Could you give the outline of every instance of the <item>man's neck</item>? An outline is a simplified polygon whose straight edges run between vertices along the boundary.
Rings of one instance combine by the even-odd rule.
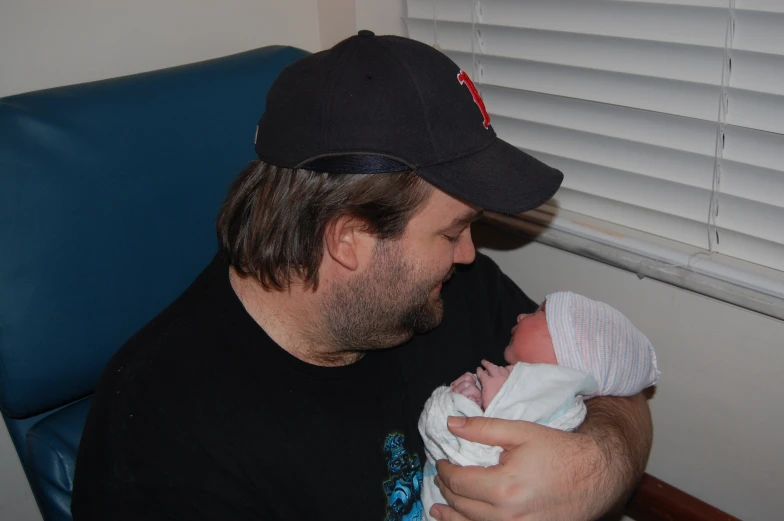
[[[329,341],[328,330],[322,323],[323,314],[320,309],[318,291],[304,288],[302,284],[292,283],[286,290],[265,289],[253,276],[242,276],[230,267],[229,277],[232,288],[247,312],[275,343],[293,356],[307,363],[322,366],[342,366],[355,363],[362,357],[362,353],[342,351]]]

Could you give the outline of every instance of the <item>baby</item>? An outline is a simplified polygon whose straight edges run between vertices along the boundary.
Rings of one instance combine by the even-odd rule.
[[[427,462],[425,466],[422,496],[425,519],[430,519],[429,510],[433,503],[445,502],[434,482],[436,460],[447,459],[456,464],[489,466],[497,464],[502,449],[465,440],[452,435],[446,427],[447,416],[482,416],[531,421],[562,430],[573,430],[581,424],[586,414],[585,399],[601,395],[630,396],[657,382],[660,377],[652,344],[625,316],[610,306],[570,292],[558,292],[547,296],[541,307],[533,314],[519,316],[503,356],[509,366],[498,366],[484,360],[475,374],[465,373],[448,387],[442,386],[435,390],[427,402],[419,421],[419,429],[425,443]]]

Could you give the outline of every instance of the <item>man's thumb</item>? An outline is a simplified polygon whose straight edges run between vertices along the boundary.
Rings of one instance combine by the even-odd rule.
[[[455,436],[471,441],[493,446],[500,446],[505,449],[521,445],[537,434],[535,430],[546,428],[534,423],[520,420],[507,420],[485,417],[473,417],[451,416],[447,419],[447,427]]]

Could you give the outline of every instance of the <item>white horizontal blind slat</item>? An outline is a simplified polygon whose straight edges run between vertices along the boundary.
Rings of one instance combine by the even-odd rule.
[[[727,5],[727,0],[612,0],[616,2],[631,2],[651,4],[666,4],[685,5],[697,7],[714,7],[722,9],[726,9]]]
[[[499,134],[504,136],[505,140],[518,147],[547,153],[665,181],[697,187],[710,191],[712,187],[714,161],[713,157],[660,147],[646,143],[642,143],[566,128],[498,116],[493,119],[493,126]]]
[[[733,50],[731,54],[732,58],[732,68],[730,78],[730,86],[735,88],[772,94],[784,95],[784,55],[780,55],[738,50]]]
[[[664,4],[670,4],[702,7],[727,8],[727,0],[613,0],[619,2],[653,3]]]
[[[784,170],[784,135],[769,132],[765,132],[736,126],[728,125],[724,130],[725,141],[723,156],[725,160],[730,160],[755,166],[777,170]],[[780,194],[783,198],[784,194]]]
[[[481,89],[486,106],[492,107],[494,113],[517,119],[563,127],[672,149],[701,154],[712,157],[715,153],[716,127],[715,122],[695,119],[608,104],[533,92],[492,86],[484,84]]]
[[[784,208],[779,204],[771,205],[723,193],[719,197],[721,224],[720,228],[733,231],[784,245],[784,226],[768,226],[769,221],[772,220],[777,223],[784,223]]]
[[[736,9],[755,10],[767,12],[784,13],[784,3],[780,0],[736,0]]]
[[[781,54],[784,46],[784,32],[782,28],[784,24],[784,12],[767,12],[736,9],[735,36],[733,42],[733,49],[775,54]]]
[[[620,37],[719,47],[724,48],[725,34],[726,8],[721,8],[633,2],[620,2],[613,0],[482,0],[481,5],[481,17],[477,20],[484,24]],[[439,22],[471,22],[471,2],[460,0],[435,0],[436,15]],[[433,0],[407,0],[408,18],[433,19]]]
[[[721,48],[606,36],[589,35],[555,31],[496,26],[481,24],[478,29],[482,39],[481,54],[485,56],[495,56],[655,77],[717,85],[721,84],[721,68],[724,52]],[[470,23],[446,22],[438,26],[438,44],[442,49],[471,53],[472,27]],[[411,37],[429,44],[436,44],[432,21],[409,19],[408,26]]]
[[[621,170],[571,159],[530,149],[529,153],[538,159],[565,171],[574,172],[563,183],[564,188],[603,198],[608,201],[614,201],[703,223],[704,229],[704,216],[709,203],[710,191],[696,187],[663,181]],[[645,231],[650,231],[649,224],[642,227],[628,226]],[[561,195],[560,190],[554,199],[561,204]],[[613,222],[626,222],[612,220],[602,216],[595,217]],[[569,205],[559,204],[559,206],[570,209]]]
[[[770,13],[784,13],[784,3],[780,0],[735,0],[735,7],[738,9],[744,9],[752,11],[764,11]]]
[[[721,253],[728,256],[747,260],[750,262],[775,269],[780,271],[784,271],[784,247],[779,243],[764,240],[757,237],[748,235],[725,229],[720,229],[721,241],[720,239]]]
[[[668,237],[676,241],[705,249],[708,247],[707,235],[704,221],[689,219],[642,207],[604,198],[596,195],[573,190],[567,187],[560,189],[556,206],[568,207],[575,212],[611,222],[625,222],[632,228],[659,236]]]
[[[756,167],[748,164],[725,160],[721,163],[721,181],[722,195],[736,196],[770,205],[784,205],[784,171],[780,170]],[[784,220],[779,223],[784,230]]]
[[[727,123],[737,126],[780,134],[784,134],[784,96],[739,89],[728,88],[728,98]]]
[[[706,120],[715,121],[720,90],[720,86],[657,78],[548,63],[489,56],[481,56],[482,73],[480,83],[606,103]],[[445,50],[445,54],[466,71],[473,71],[473,59],[471,54]]]
[[[732,12],[729,0],[495,0],[408,0],[408,28],[412,38],[438,46],[475,79],[499,136],[567,174],[564,184],[554,199],[555,206],[702,248],[708,248],[708,212],[714,183],[714,162],[718,160],[716,234],[715,251],[783,270],[784,249],[784,153],[784,0],[735,0]],[[726,110],[720,127],[717,120],[722,101]],[[434,6],[437,19],[435,33],[433,21]],[[716,157],[717,135],[720,154]]]

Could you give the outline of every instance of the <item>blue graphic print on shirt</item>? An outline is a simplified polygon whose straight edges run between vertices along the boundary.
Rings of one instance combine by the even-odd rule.
[[[384,454],[389,475],[389,479],[382,484],[388,499],[386,521],[420,521],[422,517],[422,504],[420,496],[422,485],[422,472],[418,454],[409,455],[405,446],[405,437],[397,432],[387,435],[384,445]]]

